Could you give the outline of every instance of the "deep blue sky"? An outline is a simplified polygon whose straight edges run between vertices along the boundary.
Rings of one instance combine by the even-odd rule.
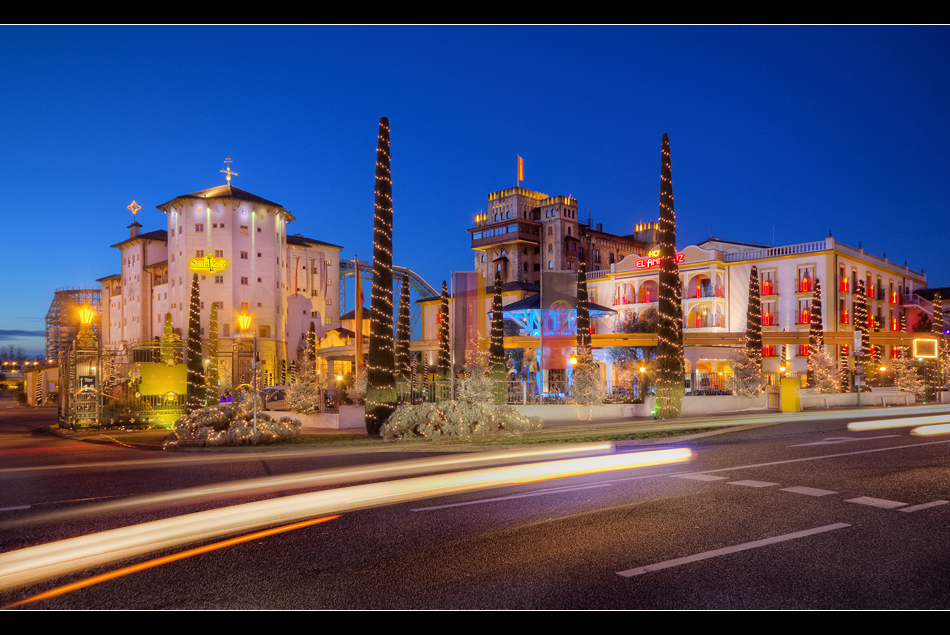
[[[5,274],[0,282],[0,346],[12,343],[40,353],[43,340],[14,339],[11,330],[42,331],[55,288],[97,286],[96,279],[119,271],[118,251],[108,247],[126,237],[132,199],[143,206],[137,217],[147,231],[165,227],[165,216],[154,207],[178,195],[222,184],[223,158],[232,157],[237,186],[283,205],[297,217],[289,231],[345,246],[344,256],[371,257],[375,153],[378,118],[391,120],[395,262],[417,270],[436,287],[453,271],[472,269],[468,229],[491,191],[515,185],[517,154],[525,158],[525,188],[574,196],[608,232],[629,233],[636,222],[656,220],[659,201],[660,139],[670,133],[679,247],[711,236],[768,243],[786,244],[834,237],[925,271],[931,286],[950,286],[947,246],[950,157],[950,28],[941,27],[0,27],[0,174]]]

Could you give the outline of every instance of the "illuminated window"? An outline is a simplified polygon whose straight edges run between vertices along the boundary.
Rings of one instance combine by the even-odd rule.
[[[248,226],[244,225],[241,225],[240,228],[240,233],[245,235],[248,234]]]

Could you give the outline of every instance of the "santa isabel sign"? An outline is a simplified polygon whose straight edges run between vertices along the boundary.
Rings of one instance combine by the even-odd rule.
[[[224,258],[215,258],[209,255],[205,257],[194,258],[190,262],[190,270],[198,272],[206,272],[210,273],[216,271],[227,270],[230,262]]]
[[[654,249],[648,253],[648,257],[639,259],[636,260],[636,267],[641,269],[659,266],[661,261],[659,249]],[[675,256],[675,260],[677,264],[681,264],[685,262],[685,257],[683,253],[677,253]]]

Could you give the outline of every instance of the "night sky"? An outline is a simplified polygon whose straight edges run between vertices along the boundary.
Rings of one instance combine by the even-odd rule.
[[[679,248],[712,236],[749,242],[788,244],[823,239],[830,231],[839,241],[925,272],[930,286],[950,286],[950,265],[943,251],[950,226],[947,191],[950,166],[950,27],[0,27],[0,165],[4,275],[0,287],[0,346],[14,344],[41,354],[45,316],[56,288],[95,287],[97,279],[120,271],[119,252],[108,246],[127,238],[133,198],[143,207],[136,217],[146,231],[165,228],[165,216],[154,207],[177,196],[224,183],[224,158],[233,159],[234,185],[282,205],[297,217],[288,231],[345,246],[344,256],[371,259],[377,120],[386,115],[391,126],[394,209],[394,262],[415,270],[436,287],[454,271],[474,268],[468,232],[475,214],[486,209],[487,193],[516,185],[516,156],[525,158],[525,188],[577,198],[580,215],[619,235],[658,217],[661,136],[669,132]]]

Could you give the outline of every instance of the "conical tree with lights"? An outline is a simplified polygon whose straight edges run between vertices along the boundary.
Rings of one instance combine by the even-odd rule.
[[[382,117],[379,123],[375,185],[374,246],[372,293],[371,300],[371,325],[367,366],[368,373],[365,412],[367,432],[373,436],[378,436],[381,428],[396,407],[397,397],[394,375],[395,368],[393,326],[393,286],[392,253],[393,210],[390,162],[390,134],[388,118]]]
[[[748,357],[756,361],[761,368],[762,352],[762,319],[760,285],[757,267],[752,266],[749,281],[749,294],[747,312],[746,345]]]
[[[217,402],[220,376],[218,354],[218,321],[217,306],[215,302],[212,302],[210,311],[209,326],[208,350],[209,360],[207,367],[207,392],[209,402],[213,403]]]
[[[575,403],[582,405],[589,405],[600,404],[603,399],[603,384],[600,374],[600,370],[592,355],[589,309],[589,300],[586,277],[586,265],[582,260],[579,266],[577,279],[576,326],[576,362],[573,372],[573,395]]]
[[[661,160],[661,181],[659,227],[659,306],[660,322],[658,327],[656,417],[662,419],[676,418],[680,415],[684,393],[684,365],[682,335],[682,315],[678,266],[676,262],[676,231],[671,172],[671,160],[669,138],[665,132],[662,139]]]
[[[449,340],[450,336],[449,319],[449,298],[447,284],[443,280],[439,313],[439,346],[436,372],[440,380],[447,380],[451,378],[450,344]]]
[[[306,353],[305,383],[311,383],[316,380],[316,340],[315,323],[311,320],[307,335]]]
[[[411,375],[410,360],[410,343],[411,331],[410,308],[410,293],[408,281],[408,277],[404,277],[401,284],[401,288],[397,327],[397,334],[395,348],[395,376],[400,381],[408,381]]]
[[[590,314],[589,309],[589,299],[586,276],[586,263],[582,260],[579,264],[577,280],[576,324],[577,336],[576,348],[590,350],[591,346]]]
[[[944,382],[943,370],[942,366],[944,342],[944,323],[942,305],[942,295],[936,292],[933,302],[932,336],[937,342],[936,358],[928,361],[928,387],[933,398],[935,398],[938,390],[942,389]]]
[[[172,320],[171,313],[166,313],[164,325],[164,329],[161,344],[161,357],[162,363],[170,366],[176,364],[175,355],[176,338]]]
[[[863,280],[858,280],[856,287],[856,293],[853,300],[854,314],[854,330],[862,332],[861,341],[861,350],[857,351],[860,357],[861,363],[866,366],[871,363],[872,352],[870,344],[869,325],[869,317],[865,284]]]
[[[810,387],[815,387],[818,381],[815,375],[817,369],[815,359],[820,352],[824,352],[823,337],[823,323],[821,293],[820,281],[816,277],[814,288],[812,294],[812,300],[810,310],[810,322],[808,356],[807,365],[808,383]],[[821,381],[828,381],[825,377]]]
[[[187,408],[189,412],[204,406],[206,397],[206,386],[203,369],[203,361],[201,345],[200,318],[200,302],[198,273],[194,273],[193,278],[188,321],[187,350]]]
[[[761,299],[758,272],[754,265],[750,270],[748,303],[747,310],[747,326],[742,348],[738,351],[732,365],[736,394],[745,397],[758,397],[764,388],[766,380],[762,370],[762,350]]]
[[[505,369],[504,332],[504,325],[501,288],[502,284],[502,279],[499,271],[496,271],[494,280],[491,325],[491,338],[489,352],[489,369],[492,379],[496,381],[504,379]]]

